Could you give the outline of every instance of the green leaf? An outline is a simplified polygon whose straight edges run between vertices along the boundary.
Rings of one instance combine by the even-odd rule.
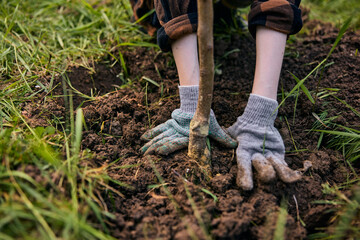
[[[149,82],[158,87],[160,87],[160,85],[155,81],[145,76],[144,75],[141,79],[141,80],[145,80]]]
[[[311,95],[309,91],[305,86],[306,85],[301,84],[303,85],[300,85],[301,90],[303,91],[308,98],[312,104],[315,104],[315,101]],[[299,80],[294,74],[290,72],[290,73],[297,82],[298,83],[300,82],[300,78]]]
[[[360,138],[360,135],[358,134],[346,132],[339,131],[325,130],[315,130],[315,131],[327,133],[329,134],[341,136],[355,138]]]
[[[217,196],[208,190],[204,188],[201,188],[202,191],[207,194],[211,196],[214,200],[214,202],[217,202],[218,200]]]
[[[332,53],[335,49],[338,44],[345,33],[349,27],[352,20],[353,16],[350,16],[345,22],[341,28],[335,41],[333,45],[326,58],[329,58]]]
[[[0,173],[0,179],[2,178],[6,178],[12,176],[18,178],[20,178],[29,182],[35,186],[39,185],[38,184],[35,180],[25,173],[20,171],[6,171],[8,172]]]
[[[273,237],[274,240],[281,240],[285,239],[285,234],[287,218],[288,213],[287,210],[287,201],[285,197],[283,197],[281,203],[279,211],[275,230]]]
[[[75,138],[73,146],[74,146],[73,152],[74,156],[77,156],[80,152],[81,143],[82,135],[82,127],[83,113],[81,108],[79,108],[76,113],[77,113],[76,115],[75,132]]]

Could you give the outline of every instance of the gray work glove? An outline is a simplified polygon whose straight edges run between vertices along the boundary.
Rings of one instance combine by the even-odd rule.
[[[257,95],[251,93],[248,103],[242,116],[238,117],[237,121],[233,125],[227,129],[230,135],[238,141],[238,147],[236,151],[238,168],[236,184],[244,190],[251,190],[253,187],[253,180],[252,165],[256,170],[260,180],[264,182],[270,182],[276,177],[276,173],[283,182],[289,183],[297,181],[301,178],[301,173],[290,169],[284,159],[285,153],[285,149],[283,141],[278,131],[274,126],[274,122],[276,118],[278,105],[277,101]]]
[[[191,121],[196,110],[199,90],[198,86],[187,86],[185,87],[179,86],[180,100],[180,109],[173,110],[171,117],[173,118],[144,133],[141,138],[142,140],[149,141],[140,150],[142,153],[147,154],[158,153],[163,155],[167,155],[173,152],[187,147],[189,142],[190,121]],[[230,148],[236,148],[237,142],[233,139],[221,128],[217,122],[212,110],[210,114],[209,132],[209,136],[223,145]]]
[[[160,125],[148,131],[142,135],[141,139],[149,142],[144,145],[140,150],[142,153],[147,154],[157,153],[163,155],[167,155],[173,152],[187,147],[189,142],[190,123],[195,113],[189,113],[181,111],[181,109],[177,109],[172,112],[171,119]],[[237,142],[233,139],[221,128],[217,122],[212,110],[210,114],[209,133],[209,137],[220,143],[225,146],[230,148],[234,148],[237,146]]]

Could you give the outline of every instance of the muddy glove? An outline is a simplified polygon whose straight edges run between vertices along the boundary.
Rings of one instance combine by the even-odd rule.
[[[158,153],[162,155],[167,155],[173,152],[187,147],[189,142],[190,121],[192,120],[197,106],[198,90],[198,86],[191,86],[187,87],[179,87],[180,93],[180,100],[181,104],[180,109],[177,109],[172,112],[171,119],[148,131],[142,135],[141,140],[150,141],[139,150],[146,155],[147,154]],[[211,111],[210,115],[209,136],[223,145],[230,148],[234,148],[237,146],[237,142],[230,137],[219,125],[216,120],[214,113]]]
[[[277,101],[257,95],[251,94],[247,105],[244,112],[231,127],[227,129],[231,136],[237,139],[238,143],[238,147],[236,151],[237,158],[238,170],[236,182],[238,186],[245,190],[251,190],[253,187],[253,180],[252,165],[256,170],[260,180],[264,182],[270,182],[278,175],[281,180],[287,183],[295,182],[301,178],[301,173],[290,169],[284,159],[285,153],[285,149],[283,141],[278,131],[274,126],[274,122],[276,118],[278,105]]]

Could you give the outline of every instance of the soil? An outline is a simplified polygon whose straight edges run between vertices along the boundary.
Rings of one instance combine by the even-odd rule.
[[[236,158],[234,149],[226,149],[211,141],[213,179],[205,181],[197,164],[187,157],[185,149],[166,156],[155,155],[144,157],[138,151],[144,143],[139,138],[146,130],[168,120],[172,111],[179,106],[177,73],[171,54],[138,47],[114,49],[124,55],[128,76],[120,65],[109,67],[114,60],[110,58],[95,66],[95,73],[81,67],[73,67],[67,74],[74,88],[85,94],[94,93],[99,97],[82,105],[88,130],[83,133],[82,147],[95,153],[93,163],[102,166],[117,160],[116,164],[110,168],[109,175],[115,180],[129,184],[132,188],[123,187],[114,183],[110,185],[122,193],[123,197],[107,191],[102,194],[109,211],[117,217],[108,221],[108,227],[111,235],[119,239],[206,239],[210,234],[215,239],[272,239],[277,222],[282,201],[286,203],[288,211],[286,218],[286,239],[303,239],[322,228],[330,225],[335,211],[328,211],[335,206],[314,203],[318,199],[333,199],[334,196],[324,194],[322,184],[337,185],[352,177],[352,172],[344,162],[344,158],[338,151],[327,148],[324,143],[331,137],[326,137],[318,148],[319,132],[310,132],[316,119],[312,113],[320,114],[327,111],[329,116],[339,116],[333,122],[359,128],[359,119],[353,111],[333,97],[317,98],[313,105],[302,91],[297,101],[294,119],[296,96],[289,97],[280,109],[275,125],[283,137],[287,152],[286,161],[293,170],[301,168],[305,160],[311,161],[313,166],[298,183],[286,184],[278,180],[270,184],[264,184],[255,180],[254,191],[244,192],[236,186]],[[251,89],[255,63],[255,42],[247,34],[227,36],[216,40],[215,56],[218,69],[215,79],[214,99],[212,107],[221,126],[229,127],[244,110]],[[360,68],[360,57],[356,53],[360,46],[360,34],[348,31],[327,62],[331,64],[308,79],[304,84],[310,91],[319,93],[337,88],[336,97],[345,101],[355,109],[360,109]],[[291,73],[302,79],[320,62],[325,58],[337,36],[338,30],[329,25],[317,22],[309,22],[307,34],[292,39],[286,51],[278,93],[288,92],[297,84]],[[62,98],[41,98],[38,110],[31,103],[23,108],[28,119],[40,119],[49,114],[64,118],[65,110]],[[42,121],[34,120],[31,125],[43,125]],[[74,101],[78,106],[83,99],[78,97]],[[349,194],[350,190],[343,188],[344,193]],[[355,166],[355,171],[359,172],[359,166]],[[217,197],[216,201],[208,191]],[[157,86],[147,79],[157,82]]]

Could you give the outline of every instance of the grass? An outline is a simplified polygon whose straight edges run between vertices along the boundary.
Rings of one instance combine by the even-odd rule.
[[[324,191],[323,189],[324,194],[330,195],[334,196],[335,199],[331,201],[316,201],[316,203],[323,204],[329,204],[334,206],[335,215],[331,221],[332,224],[326,229],[310,236],[309,239],[355,239],[360,233],[360,226],[358,221],[360,214],[360,179],[357,172],[355,170],[352,165],[354,161],[359,159],[359,139],[358,135],[353,136],[354,134],[349,128],[345,128],[346,131],[318,130],[323,133],[335,136],[334,138],[330,138],[329,143],[329,147],[333,147],[337,148],[343,152],[344,160],[349,168],[351,169],[351,176],[347,176],[347,181],[339,186],[329,186],[328,183],[323,185]],[[352,189],[352,196],[350,200],[341,190],[345,190],[346,189]]]
[[[281,240],[285,239],[284,237],[286,228],[287,214],[288,216],[287,207],[287,201],[284,197],[281,201],[281,202],[278,214],[276,225],[273,237],[274,240]]]
[[[168,198],[171,202],[185,227],[188,234],[192,240],[197,240],[198,238],[194,230],[190,225],[183,213],[179,203],[176,200],[174,196],[168,188],[163,178],[160,174],[152,160],[150,160],[151,165],[156,176],[160,184],[155,187],[161,186],[163,189]],[[185,188],[190,201],[191,201],[191,205],[195,215],[197,212],[196,217],[199,222],[199,217],[201,222],[203,221],[199,215],[197,208],[195,204],[192,200],[191,195],[187,190],[185,180],[184,182]],[[207,233],[205,226],[201,226],[207,239],[210,239],[210,237]]]
[[[359,29],[360,25],[360,17],[358,13],[360,10],[360,2],[357,0],[303,0],[302,5],[307,7],[310,11],[310,19],[322,19],[323,21],[332,23],[339,27],[345,22],[345,20],[352,16],[351,27],[355,29]]]
[[[341,39],[349,27],[352,18],[350,16],[345,22],[340,29],[337,37],[326,57],[313,69],[302,79],[300,80],[298,77],[291,73],[292,77],[296,80],[297,84],[294,87],[283,99],[279,104],[278,108],[276,110],[282,106],[284,104],[288,97],[292,96],[296,91],[298,92],[297,96],[298,95],[301,89],[305,94],[309,100],[314,106],[315,102],[315,101],[309,91],[304,84],[309,78],[311,75],[315,74],[319,70],[324,67],[325,63],[326,63],[333,52],[335,50]],[[296,103],[295,105],[294,111],[294,115],[295,117],[296,107]],[[317,95],[317,92],[314,94]]]
[[[318,148],[322,145],[331,148],[337,149],[342,153],[345,166],[350,170],[347,176],[347,180],[338,186],[336,185],[330,186],[329,183],[323,184],[323,194],[332,196],[333,200],[325,200],[315,201],[315,203],[333,205],[335,214],[330,222],[331,224],[325,229],[317,229],[320,231],[310,235],[308,239],[356,239],[360,232],[360,226],[358,221],[360,214],[360,179],[358,174],[352,165],[358,163],[360,156],[360,139],[359,130],[333,123],[341,114],[334,116],[330,116],[327,109],[319,115],[313,114],[317,120],[314,123],[314,128],[310,131],[316,131],[321,133],[319,139]],[[360,115],[357,111],[344,101],[336,97],[337,89],[325,89],[318,93],[319,98],[326,100],[330,98],[336,99],[344,105],[344,109],[347,108],[354,112],[356,117],[360,120]],[[352,190],[351,199],[343,193],[344,190]],[[324,138],[328,140],[325,143]]]
[[[2,81],[0,93],[0,154],[3,163],[0,167],[0,239],[113,239],[109,234],[106,222],[114,218],[108,211],[101,194],[104,190],[122,198],[122,194],[109,184],[125,187],[131,187],[109,178],[108,171],[112,166],[107,164],[97,169],[84,159],[92,158],[91,153],[81,150],[80,146],[84,122],[81,109],[77,109],[75,118],[72,100],[72,89],[68,82],[64,81],[64,96],[68,103],[68,122],[61,119],[55,120],[56,125],[45,127],[31,127],[20,111],[20,105],[35,98],[39,93],[47,93],[49,98],[54,87],[54,77],[63,75],[71,66],[82,66],[93,72],[94,63],[100,59],[114,59],[109,64],[120,63],[123,67],[123,73],[126,78],[127,73],[122,55],[112,56],[114,45],[139,44],[147,37],[133,24],[128,21],[131,10],[129,4],[124,1],[112,1],[111,4],[100,1],[79,1],[71,0],[43,1],[31,0],[27,1],[13,0],[4,0],[0,7],[0,77]],[[40,79],[50,75],[49,83],[45,85]]]
[[[80,145],[82,126],[82,113],[80,108],[77,113],[76,124],[74,132],[74,141],[70,143],[68,138],[53,128],[33,128],[26,126],[24,129],[22,125],[27,125],[19,116],[19,122],[11,122],[12,126],[4,128],[1,132],[0,148],[3,164],[0,169],[1,186],[0,201],[0,230],[4,238],[10,239],[27,237],[31,239],[39,237],[43,239],[55,239],[59,237],[66,239],[80,238],[95,239],[112,239],[106,233],[105,218],[114,218],[105,211],[95,190],[100,183],[109,181],[105,169],[97,174],[89,174],[88,169],[79,167],[78,163],[83,157],[80,153]],[[66,159],[62,160],[58,152],[51,146],[60,145],[61,142],[65,142],[64,147],[69,154]],[[100,230],[89,222],[90,215],[96,215]],[[13,106],[9,104],[10,113],[21,116]]]
[[[83,66],[93,72],[93,63],[111,53],[113,47],[117,45],[137,44],[147,38],[136,26],[128,21],[131,11],[129,5],[124,1],[112,1],[111,5],[100,1],[68,1],[64,0],[50,1],[40,1],[32,0],[28,1],[10,0],[4,1],[0,7],[0,60],[1,64],[0,77],[10,84],[9,87],[33,92],[32,86],[39,83],[46,92],[50,90],[52,86],[44,86],[37,80],[42,76],[54,73],[62,73],[71,65]],[[114,57],[116,61],[124,65],[122,55]],[[14,94],[20,92],[14,90]],[[125,68],[125,77],[127,73]]]
[[[353,186],[351,199],[342,192],[339,187],[335,185],[331,186],[327,183],[323,185],[323,193],[327,195],[331,195],[335,197],[335,199],[331,201],[315,201],[315,203],[320,204],[328,204],[332,205],[336,208],[336,212],[333,218],[330,220],[331,224],[326,230],[310,235],[308,239],[357,239],[360,233],[359,219],[360,213],[360,185],[359,183]]]
[[[114,216],[110,214],[103,198],[103,192],[119,197],[124,197],[114,186],[131,187],[110,177],[108,173],[113,168],[121,168],[113,163],[96,168],[87,160],[93,157],[91,152],[81,149],[82,132],[85,126],[81,109],[74,109],[72,102],[72,93],[78,94],[66,78],[66,72],[70,67],[81,66],[93,72],[95,63],[100,60],[111,66],[118,64],[123,68],[119,76],[126,82],[129,74],[125,60],[121,52],[116,53],[115,49],[120,46],[135,46],[157,47],[148,41],[148,37],[140,31],[136,24],[129,22],[132,12],[127,0],[104,1],[96,0],[27,0],[4,0],[0,6],[0,78],[2,82],[0,86],[0,154],[2,161],[0,168],[0,239],[112,239],[108,227]],[[67,102],[67,119],[49,119],[49,127],[32,127],[22,113],[21,105],[36,98],[39,94],[46,93],[49,98],[58,96],[52,96],[52,91],[55,87],[54,78],[64,76],[64,98]],[[338,25],[343,24],[350,14],[359,10],[358,0],[324,0],[313,1],[303,0],[304,4],[312,9],[310,17],[320,19],[328,19]],[[339,195],[340,190],[334,187],[331,193],[338,198],[339,208],[333,233],[326,237],[340,238],[349,232],[356,234],[360,230],[352,225],[359,206],[359,192],[356,187],[352,199],[345,199]],[[344,126],[329,125],[330,120],[323,116],[319,116],[325,124],[336,128],[331,129],[321,129],[322,135],[329,134],[337,135],[332,146],[342,149],[351,166],[351,162],[358,161],[359,151],[358,131]],[[197,221],[206,239],[211,239],[210,230],[201,217],[200,210],[184,181],[187,197]],[[282,202],[279,214],[275,235],[279,239],[283,239],[286,223],[287,210],[286,202]],[[306,79],[301,79],[289,96],[303,91],[312,101],[316,101],[304,84]],[[154,171],[165,192],[176,208],[180,208],[171,193],[167,191],[166,184],[154,167]],[[360,24],[359,15],[354,15],[348,23],[356,29]],[[217,196],[204,188],[200,190],[217,201]],[[152,79],[143,77],[142,81],[160,87]],[[187,225],[188,233],[195,239],[195,232]],[[324,90],[321,97],[334,95]],[[46,77],[50,80],[46,83],[40,80]],[[356,186],[356,180],[349,185]],[[237,32],[236,28],[228,31]],[[238,13],[243,16],[243,12]]]

